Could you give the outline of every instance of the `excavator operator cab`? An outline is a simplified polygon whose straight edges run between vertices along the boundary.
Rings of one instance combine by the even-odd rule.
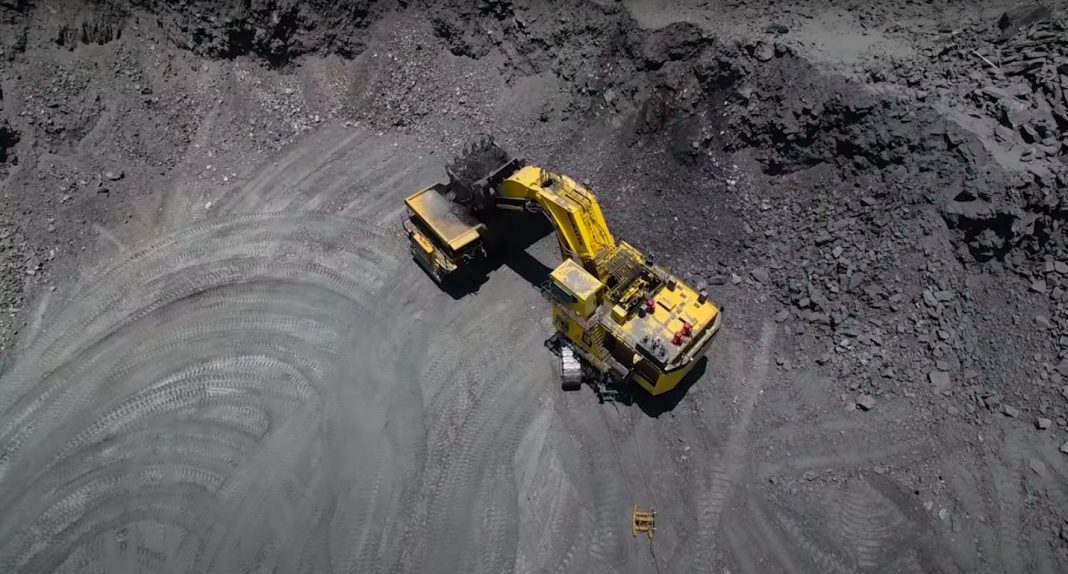
[[[551,272],[552,288],[554,292],[560,292],[566,294],[567,298],[558,297],[561,303],[565,304],[577,315],[583,319],[587,319],[593,315],[600,303],[600,299],[603,283],[570,258],[565,260]]]

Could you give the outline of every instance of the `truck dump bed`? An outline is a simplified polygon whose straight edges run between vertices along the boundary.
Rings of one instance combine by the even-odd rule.
[[[405,203],[414,217],[426,227],[435,237],[431,238],[453,252],[458,252],[479,238],[484,226],[467,213],[459,206],[444,196],[445,185],[437,184],[415,193],[406,198]]]

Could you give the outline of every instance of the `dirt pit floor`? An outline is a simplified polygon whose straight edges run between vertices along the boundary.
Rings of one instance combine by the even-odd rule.
[[[218,2],[0,1],[0,572],[53,572],[1050,572],[1068,572],[1068,18],[1063,3],[855,1],[453,1]],[[492,272],[474,293],[455,297],[438,289],[411,259],[400,227],[403,196],[445,178],[444,164],[478,135],[491,135],[512,153],[585,182],[598,196],[613,232],[708,291],[725,309],[725,325],[691,383],[661,401],[600,402],[593,392],[562,393],[545,340],[552,333],[548,306],[532,283],[560,257],[549,235]],[[656,509],[656,540],[631,536],[632,506]]]

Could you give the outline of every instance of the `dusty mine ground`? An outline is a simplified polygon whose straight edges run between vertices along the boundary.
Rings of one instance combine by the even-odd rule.
[[[496,0],[165,2],[0,0],[0,572],[19,572],[1041,572],[1068,572],[1068,16],[1062,2],[1019,5],[1001,1],[574,1]],[[613,232],[711,291],[727,321],[693,384],[663,402],[600,403],[592,392],[561,393],[544,340],[551,332],[547,308],[521,264],[504,264],[473,294],[456,298],[440,291],[410,259],[400,228],[402,196],[443,178],[447,159],[480,134],[492,135],[515,154],[585,182],[598,194]],[[629,517],[634,504],[656,507],[656,540],[631,537]],[[551,236],[528,251],[548,265],[557,259]]]

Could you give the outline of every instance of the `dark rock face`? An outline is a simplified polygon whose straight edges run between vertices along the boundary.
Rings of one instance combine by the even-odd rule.
[[[0,122],[0,164],[10,162],[14,162],[15,158],[13,150],[14,146],[19,142],[19,135],[17,131],[12,128],[6,120]]]
[[[369,0],[344,0],[337,2],[318,0],[303,2],[288,0],[256,0],[240,3],[223,3],[195,0],[177,4],[152,0],[144,0],[133,4],[156,14],[159,24],[177,45],[206,56],[228,58],[245,55],[256,55],[275,65],[283,65],[300,55],[317,52],[338,54],[349,58],[362,51],[363,45],[360,31],[372,22],[379,11],[395,6],[394,2]]]

